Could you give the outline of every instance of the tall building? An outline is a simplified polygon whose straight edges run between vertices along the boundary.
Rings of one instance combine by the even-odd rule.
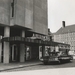
[[[62,27],[55,33],[54,34],[54,41],[63,43],[70,44],[70,48],[71,52],[75,52],[75,25],[73,25],[65,26],[65,21],[62,22]]]
[[[39,42],[36,41],[31,39],[30,40],[26,38],[32,37],[36,34],[42,37],[44,36],[44,37],[48,34],[48,30],[47,15],[47,0],[0,0],[0,37],[1,35],[0,40],[1,38],[0,45],[0,62],[6,63],[13,62],[25,62],[27,60],[35,59],[37,58],[38,60],[39,52]]]

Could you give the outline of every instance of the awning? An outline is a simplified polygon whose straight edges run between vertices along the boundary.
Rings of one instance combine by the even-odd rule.
[[[2,38],[2,41],[11,42],[18,42],[27,43],[25,42],[30,43],[34,43],[42,45],[51,46],[56,46],[60,44],[61,45],[66,45],[71,46],[68,44],[62,43],[50,41],[45,41],[38,39],[25,38],[17,36],[15,37],[6,37]]]

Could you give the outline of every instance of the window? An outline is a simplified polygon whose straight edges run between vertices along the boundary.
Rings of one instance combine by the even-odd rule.
[[[14,0],[11,0],[11,16],[14,17]]]

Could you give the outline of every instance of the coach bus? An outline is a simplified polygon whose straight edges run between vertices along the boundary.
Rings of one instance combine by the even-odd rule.
[[[73,60],[73,56],[71,55],[69,55],[70,47],[70,46],[71,45],[62,43],[54,42],[49,46],[45,46],[45,50],[44,55],[41,59],[41,61],[45,64],[47,64],[51,62],[56,62],[61,63],[65,61],[72,61]]]

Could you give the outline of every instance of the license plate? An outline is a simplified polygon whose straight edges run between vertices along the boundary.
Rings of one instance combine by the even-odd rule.
[[[52,61],[56,59],[54,59],[49,59],[49,61]]]
[[[69,59],[69,57],[63,57],[65,58],[61,58],[64,59]]]

